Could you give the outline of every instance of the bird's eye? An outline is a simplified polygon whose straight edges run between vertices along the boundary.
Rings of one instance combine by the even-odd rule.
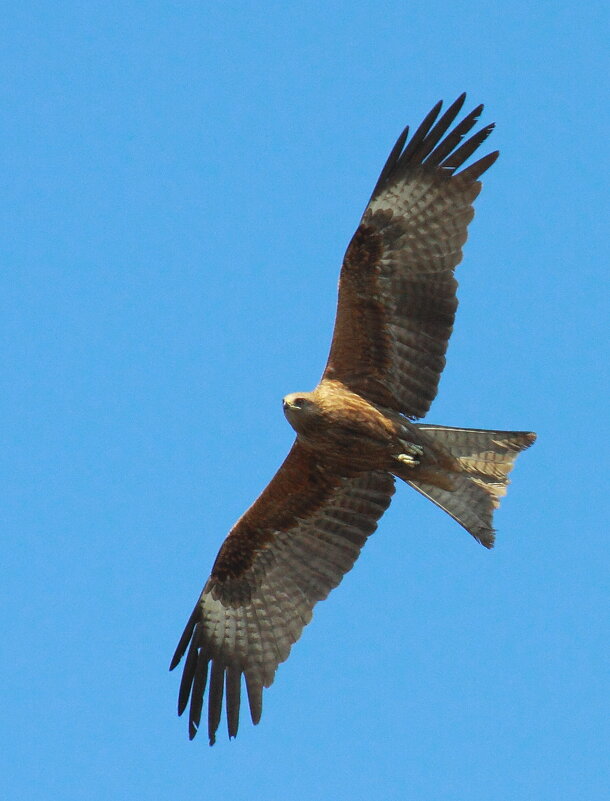
[[[304,398],[295,398],[293,402],[294,406],[298,408],[302,408],[304,404]]]

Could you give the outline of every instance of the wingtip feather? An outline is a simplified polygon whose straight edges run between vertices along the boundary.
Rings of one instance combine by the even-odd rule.
[[[197,647],[192,640],[185,664],[179,690],[178,701],[178,716],[182,715],[188,703],[196,673],[197,665]]]
[[[429,112],[409,140],[407,126],[394,146],[381,172],[370,199],[369,204],[385,189],[387,184],[402,177],[407,170],[420,166],[428,166],[439,170],[449,176],[455,173],[487,138],[494,128],[494,123],[489,124],[462,143],[464,136],[475,126],[484,109],[482,102],[451,129],[462,109],[467,96],[463,91],[439,118],[443,103],[439,100]],[[497,151],[493,157],[485,157],[469,167],[467,177],[473,181],[481,174],[497,159]]]
[[[171,660],[169,670],[171,671],[175,669],[180,662],[191,640],[200,615],[199,604],[197,604],[190,616]]]
[[[471,181],[473,182],[479,179],[495,162],[501,153],[497,150],[488,154],[475,162],[468,167],[457,174],[457,177],[461,177],[462,180]]]

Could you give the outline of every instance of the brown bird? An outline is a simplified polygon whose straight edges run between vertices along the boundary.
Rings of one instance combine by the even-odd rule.
[[[264,491],[233,527],[224,542],[172,659],[172,670],[188,649],[179,693],[178,712],[182,715],[190,698],[189,733],[192,740],[199,727],[205,690],[208,685],[208,732],[210,744],[214,743],[225,695],[229,738],[237,735],[242,674],[245,679],[252,721],[257,725],[262,713],[262,689],[271,685],[278,667],[311,618],[315,603],[325,598],[351,568],[390,502],[396,476],[441,507],[488,549],[493,546],[492,516],[507,488],[508,474],[518,453],[534,442],[534,433],[453,428],[411,422],[426,415],[437,391],[457,306],[454,270],[460,261],[482,174],[497,160],[497,150],[457,172],[495,127],[491,123],[463,142],[483,111],[481,104],[450,130],[465,101],[463,94],[440,116],[441,102],[432,109],[409,141],[406,128],[392,149],[345,255],[340,276],[337,315],[329,358],[320,383],[313,391],[290,394],[284,398],[284,413],[297,435],[289,455]]]

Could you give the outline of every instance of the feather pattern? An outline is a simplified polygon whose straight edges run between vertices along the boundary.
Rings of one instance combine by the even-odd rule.
[[[358,228],[346,252],[340,278],[337,317],[329,358],[323,378],[341,381],[346,387],[372,401],[416,419],[425,415],[437,391],[457,307],[455,268],[461,260],[468,225],[474,214],[472,204],[481,188],[478,178],[497,159],[497,152],[489,154],[460,172],[456,172],[490,134],[494,125],[488,125],[463,142],[481,115],[483,106],[478,106],[450,131],[466,97],[462,95],[438,118],[442,105],[437,103],[409,141],[407,128],[400,136],[383,169]]]
[[[263,494],[234,527],[220,553],[209,580],[188,623],[170,666],[175,667],[188,649],[179,696],[178,713],[185,711],[190,695],[189,732],[193,738],[199,727],[209,665],[208,735],[212,745],[219,723],[222,704],[225,697],[229,737],[235,736],[238,728],[241,675],[245,675],[252,721],[257,724],[262,712],[262,689],[272,683],[278,665],[288,657],[292,644],[299,638],[303,627],[311,620],[313,605],[326,597],[352,567],[369,535],[374,531],[394,492],[394,480],[389,473],[373,471],[353,476],[318,475],[320,471],[312,454],[295,443],[287,459]],[[275,528],[278,512],[287,501],[287,494],[301,509],[288,525]],[[249,564],[239,576],[234,575],[235,555],[248,546],[252,551]]]
[[[188,709],[190,739],[199,731],[206,693],[208,740],[213,744],[225,705],[229,737],[237,736],[243,676],[253,724],[261,719],[263,689],[273,684],[276,670],[311,619],[314,605],[329,594],[351,568],[390,502],[396,475],[443,509],[486,547],[493,545],[492,515],[505,491],[515,456],[534,441],[533,433],[460,429],[409,423],[405,418],[423,417],[436,394],[457,307],[455,269],[460,260],[481,176],[499,155],[494,151],[464,169],[464,164],[490,134],[493,124],[470,135],[484,107],[478,106],[454,126],[466,98],[462,95],[442,113],[438,102],[410,138],[406,127],[393,147],[345,255],[341,271],[336,322],[328,361],[320,385],[311,393],[293,393],[284,399],[284,411],[298,438],[272,481],[228,533],[172,659],[171,670],[186,656],[178,701],[179,715]]]

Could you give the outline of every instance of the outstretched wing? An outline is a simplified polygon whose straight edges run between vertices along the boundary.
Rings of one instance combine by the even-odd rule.
[[[409,141],[407,128],[400,136],[383,169],[358,228],[346,252],[340,276],[338,308],[332,344],[324,378],[335,379],[370,400],[414,418],[424,417],[435,398],[457,307],[455,269],[462,257],[461,249],[467,237],[467,226],[474,214],[472,204],[482,187],[478,179],[495,161],[499,152],[490,153],[460,172],[456,172],[489,135],[494,126],[490,124],[460,144],[480,116],[483,106],[478,106],[449,132],[466,98],[462,94],[437,121],[442,104],[438,102]]]
[[[262,714],[262,689],[271,685],[277,666],[288,657],[291,647],[311,618],[314,603],[325,598],[353,565],[368,536],[376,529],[378,520],[388,506],[394,490],[394,477],[384,472],[370,472],[351,477],[340,477],[320,468],[311,454],[295,442],[286,460],[259,498],[235,525],[222,546],[208,580],[177,647],[170,669],[177,665],[188,648],[179,695],[178,711],[181,715],[190,700],[189,733],[192,740],[198,730],[209,672],[208,709],[208,730],[210,745],[214,743],[225,693],[229,737],[237,735],[242,678],[244,674],[252,720],[256,725]]]

